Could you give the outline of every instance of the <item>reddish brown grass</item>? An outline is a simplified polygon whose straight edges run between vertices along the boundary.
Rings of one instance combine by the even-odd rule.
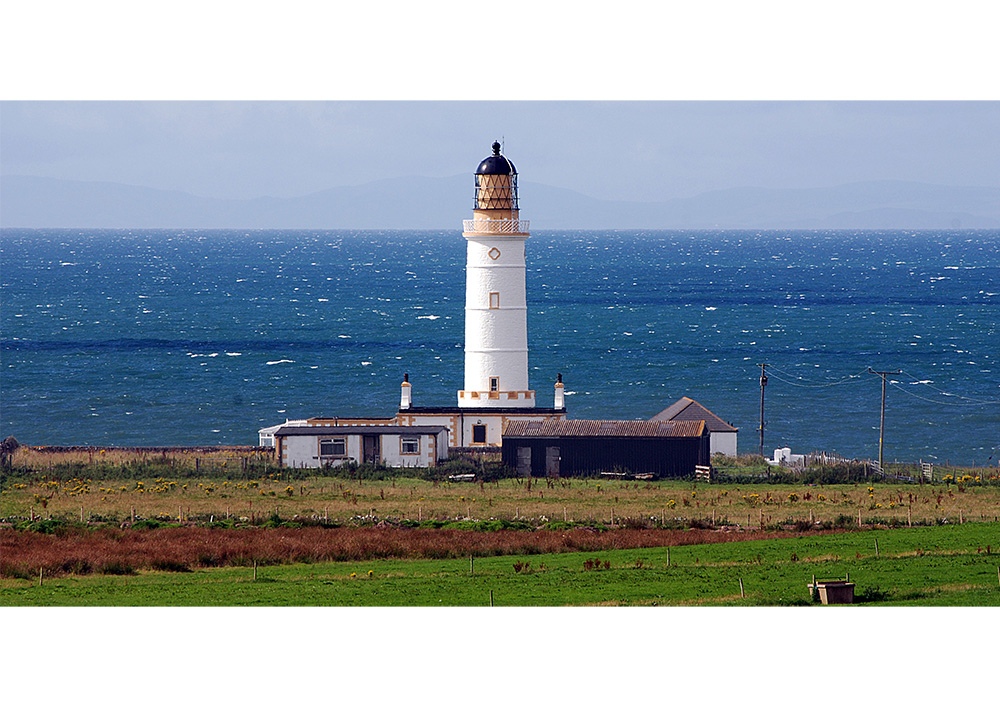
[[[561,531],[538,530],[533,532],[506,530],[487,532],[449,529],[359,528],[255,528],[217,529],[201,527],[176,527],[153,529],[124,529],[106,528],[73,531],[54,535],[0,528],[0,577],[36,577],[40,569],[48,576],[72,573],[120,573],[139,570],[183,571],[200,567],[237,566],[306,562],[359,561],[383,558],[415,559],[420,558],[440,559],[476,556],[516,555],[669,546],[789,537],[797,533],[752,531],[736,533],[705,530],[641,530],[619,529],[602,532],[580,529]]]

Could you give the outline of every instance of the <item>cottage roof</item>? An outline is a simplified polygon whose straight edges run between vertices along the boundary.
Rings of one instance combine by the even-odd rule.
[[[654,421],[632,420],[547,420],[543,421],[511,420],[506,423],[503,429],[503,439],[515,437],[701,437],[706,424],[702,421]]]
[[[442,426],[411,426],[389,425],[331,425],[325,426],[312,425],[308,426],[283,426],[275,432],[275,436],[344,436],[370,434],[382,434],[399,435],[412,434],[416,435],[425,434],[437,434],[449,428]]]
[[[688,397],[684,397],[679,400],[652,418],[651,421],[690,421],[701,420],[707,423],[710,432],[737,432],[736,428],[724,421],[699,403]]]

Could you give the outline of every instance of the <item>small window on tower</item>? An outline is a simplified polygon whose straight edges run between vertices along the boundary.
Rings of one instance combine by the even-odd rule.
[[[499,391],[499,377],[490,377],[490,391],[495,392]]]
[[[500,309],[500,296],[498,292],[491,292],[489,296],[489,309]]]
[[[476,424],[472,426],[473,444],[486,444],[486,425],[482,424]]]

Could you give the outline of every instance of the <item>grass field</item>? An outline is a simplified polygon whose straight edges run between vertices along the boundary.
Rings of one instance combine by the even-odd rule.
[[[939,606],[1000,606],[1000,523],[969,523],[964,525],[837,533],[783,539],[577,553],[538,554],[443,560],[384,560],[263,566],[251,567],[200,569],[190,572],[143,572],[128,576],[68,576],[50,579],[0,579],[0,606],[489,606],[491,598],[495,606],[809,606],[807,584],[814,578],[849,578],[856,583],[857,603],[866,606],[928,605]]]
[[[262,450],[216,449],[174,451],[75,449],[56,452],[21,447],[14,453],[15,466],[0,479],[0,571],[0,605],[212,605],[485,606],[492,592],[496,605],[792,605],[806,603],[808,580],[852,574],[862,604],[997,605],[1000,493],[995,476],[956,472],[935,483],[768,483],[765,479],[747,484],[609,479],[515,479],[462,483],[399,477],[336,478],[274,468]],[[821,536],[809,531],[819,528],[859,531]],[[28,525],[48,533],[12,529]]]

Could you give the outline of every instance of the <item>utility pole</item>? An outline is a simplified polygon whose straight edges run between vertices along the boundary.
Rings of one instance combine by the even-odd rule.
[[[879,467],[879,471],[883,473],[883,452],[884,430],[885,403],[886,385],[886,376],[893,376],[901,374],[901,370],[893,371],[876,371],[869,367],[868,370],[869,373],[881,376],[881,403],[880,424],[879,447],[879,456],[878,461]]]
[[[766,368],[766,363],[756,364],[761,368],[760,385],[760,415],[759,438],[759,455],[764,457],[764,394],[767,383]]]

